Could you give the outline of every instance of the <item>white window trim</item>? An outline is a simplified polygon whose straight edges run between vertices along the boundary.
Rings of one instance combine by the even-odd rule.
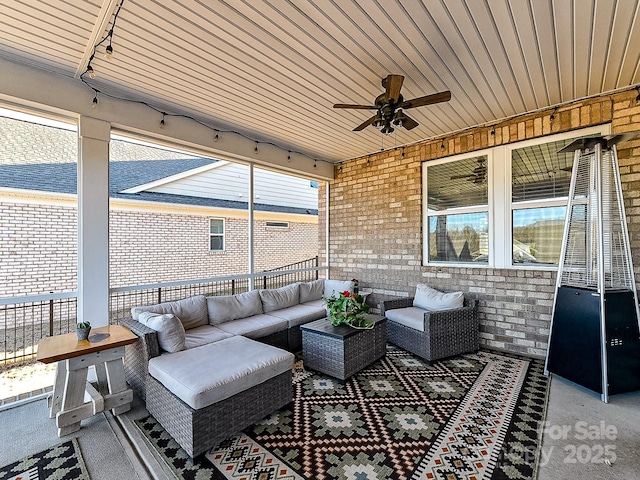
[[[209,218],[209,237],[208,235],[209,243],[209,252],[224,252],[226,249],[226,221],[224,218],[220,218],[214,217],[216,218]],[[222,234],[211,234],[211,220],[218,220],[222,221],[223,230]],[[222,248],[218,250],[211,249],[211,239],[214,235],[222,237]]]
[[[513,150],[533,145],[592,135],[609,135],[611,131],[611,123],[555,134],[470,152],[432,161],[422,162],[423,225],[422,234],[423,254],[423,266],[435,266],[514,269],[557,271],[557,265],[513,264],[512,243],[512,217],[514,209],[549,206],[566,206],[568,198],[518,202],[512,202],[511,187],[511,156]],[[487,155],[488,177],[488,207],[481,206],[453,208],[442,212],[441,215],[487,211],[489,218],[488,232],[489,238],[489,258],[487,263],[429,261],[429,237],[428,218],[439,214],[429,214],[427,201],[424,197],[427,193],[427,167],[483,155]]]

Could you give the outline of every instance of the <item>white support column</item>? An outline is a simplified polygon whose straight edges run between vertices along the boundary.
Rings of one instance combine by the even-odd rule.
[[[248,214],[248,249],[249,273],[252,275],[255,273],[254,248],[254,166],[252,162],[249,166],[249,175]],[[255,280],[253,276],[249,277],[249,290],[253,290],[255,287]]]
[[[81,115],[79,122],[78,161],[78,175],[77,179],[78,205],[78,321],[88,321],[95,327],[108,325],[109,305],[109,149],[110,123]]]

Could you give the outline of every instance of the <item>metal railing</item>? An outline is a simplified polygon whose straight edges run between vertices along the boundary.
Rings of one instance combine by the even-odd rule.
[[[109,324],[117,324],[118,320],[129,316],[132,306],[147,305],[176,300],[196,295],[214,296],[219,295],[229,295],[248,291],[253,280],[253,288],[275,288],[296,282],[310,281],[319,278],[319,271],[326,271],[328,267],[318,267],[318,256],[310,259],[258,273],[241,275],[111,288],[109,304]],[[0,366],[32,359],[35,355],[35,346],[43,337],[73,332],[77,322],[77,292],[65,292],[21,297],[0,298]]]
[[[63,292],[31,296],[0,299],[0,365],[31,359],[35,354],[35,347],[41,339],[47,336],[57,335],[75,331],[77,320],[77,292]]]

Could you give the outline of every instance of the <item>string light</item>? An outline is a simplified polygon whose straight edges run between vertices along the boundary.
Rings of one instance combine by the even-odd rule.
[[[160,128],[165,128],[165,116],[181,117],[197,123],[215,132],[214,141],[218,142],[220,138],[219,133],[232,133],[248,140],[255,141],[256,145],[253,152],[258,153],[258,143],[268,144],[283,150],[280,146],[272,142],[259,142],[240,132],[233,130],[223,130],[217,129],[189,115],[181,114],[173,114],[165,112],[145,101],[133,99],[103,92],[91,85],[84,76],[95,79],[95,71],[91,63],[94,58],[98,48],[108,40],[109,42],[105,49],[105,58],[112,58],[114,50],[112,45],[114,32],[117,20],[123,6],[125,0],[121,0],[114,14],[113,21],[110,29],[106,35],[97,43],[93,46],[93,52],[88,61],[86,69],[79,77],[84,84],[94,92],[94,96],[92,102],[92,108],[97,108],[98,102],[98,94],[117,100],[143,105],[161,114]],[[302,152],[297,151],[287,150],[287,160],[291,161],[291,153],[302,155],[314,161],[313,168],[317,168],[318,159],[310,157]],[[328,164],[325,160],[319,160]]]
[[[441,147],[440,145],[441,150],[444,150],[445,148],[444,140],[441,141]]]
[[[557,111],[557,107],[556,109],[555,107],[551,114],[549,118],[550,121],[554,121],[555,119],[555,112]]]
[[[640,86],[637,86],[636,89],[638,93],[635,99],[636,104],[637,103],[640,102]]]
[[[402,151],[401,156],[403,159],[405,156],[405,147],[402,147]]]
[[[495,131],[495,127],[491,127],[493,128],[490,131],[490,135],[494,136],[496,132]]]

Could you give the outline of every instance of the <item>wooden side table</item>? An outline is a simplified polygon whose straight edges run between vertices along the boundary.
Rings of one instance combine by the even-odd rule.
[[[46,363],[57,362],[53,395],[49,397],[50,419],[55,417],[59,437],[67,435],[80,429],[80,421],[104,410],[111,409],[115,416],[128,411],[133,397],[133,391],[127,388],[123,364],[125,345],[132,344],[138,337],[125,327],[119,326],[109,326],[92,329],[88,340],[78,340],[76,333],[43,338],[38,344],[37,360]],[[97,389],[87,381],[88,367],[94,365],[98,380]]]

